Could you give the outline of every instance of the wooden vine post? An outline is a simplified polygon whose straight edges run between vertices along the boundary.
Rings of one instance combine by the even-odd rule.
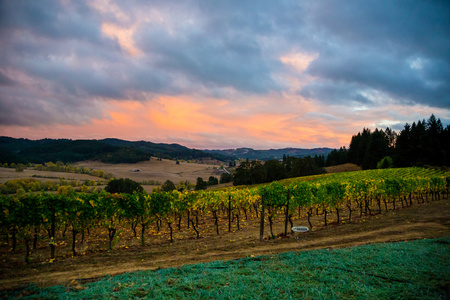
[[[264,240],[263,239],[264,233],[264,196],[262,196],[261,201],[261,211],[260,218],[261,216],[260,227],[260,241]]]
[[[55,244],[56,222],[56,216],[55,201],[56,200],[52,199],[51,204],[51,221],[50,236],[50,240],[49,244],[51,252],[51,259],[55,259]]]
[[[285,219],[285,228],[284,235],[287,236],[287,231],[289,216],[289,205],[290,195],[290,191],[288,188],[287,193],[287,200],[286,204]]]
[[[228,231],[231,232],[231,195],[229,195],[228,208]]]

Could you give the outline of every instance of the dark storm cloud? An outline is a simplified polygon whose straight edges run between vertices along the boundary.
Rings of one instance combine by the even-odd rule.
[[[301,94],[302,96],[315,99],[322,99],[322,101],[331,104],[336,104],[341,105],[345,104],[354,106],[355,105],[371,105],[374,103],[358,91],[362,90],[361,86],[353,83],[339,82],[321,81],[308,84],[306,87],[302,89]]]
[[[2,94],[0,100],[0,125],[38,126],[44,124],[67,124],[74,125],[78,124],[89,123],[91,119],[98,116],[97,108],[95,103],[86,102],[84,105],[79,105],[77,99],[60,98],[59,94],[48,94],[48,89],[42,87],[38,87],[30,91],[23,89],[18,91],[8,87],[2,89]]]
[[[14,81],[7,76],[5,75],[0,71],[0,86],[5,86],[14,85]]]
[[[131,99],[143,101],[159,95],[199,94],[208,96],[225,95],[228,90],[237,91],[236,101],[246,101],[248,95],[264,97],[275,93],[281,95],[291,89],[284,76],[312,77],[309,83],[301,87],[297,94],[328,104],[378,106],[377,98],[370,95],[386,95],[394,102],[405,105],[420,104],[441,108],[450,108],[450,44],[449,3],[444,1],[251,1],[186,1],[182,2],[162,1],[110,1],[109,5],[96,9],[93,1],[0,1],[0,89],[1,123],[18,124],[82,123],[91,118],[103,116],[101,106],[92,105],[92,101],[123,100]],[[130,54],[118,38],[106,35],[101,29],[105,22],[134,29],[133,42],[139,53],[136,57]],[[303,74],[294,74],[279,58],[297,52],[318,55]]]
[[[315,2],[309,8],[310,26],[316,34],[314,47],[320,54],[319,58],[310,65],[307,72],[319,79],[302,89],[301,94],[305,96],[317,95],[320,100],[327,102],[335,101],[336,95],[334,91],[336,86],[348,85],[348,93],[353,94],[369,90],[377,90],[389,95],[401,103],[417,103],[444,108],[450,108],[449,80],[450,60],[450,28],[449,19],[450,11],[448,2],[440,1],[374,1],[370,2],[364,1],[323,1]],[[360,86],[355,90],[355,85]],[[340,89],[341,93],[346,94]]]
[[[154,65],[160,69],[167,70],[191,81],[196,85],[204,85],[210,88],[230,87],[240,91],[252,93],[267,93],[271,91],[279,91],[286,86],[274,78],[274,73],[284,68],[279,59],[281,44],[274,40],[286,29],[278,25],[285,23],[286,13],[292,10],[284,10],[284,5],[268,1],[249,2],[235,1],[222,1],[218,2],[202,1],[190,1],[181,6],[172,4],[168,2],[158,2],[159,8],[163,11],[169,11],[176,19],[172,27],[168,27],[163,24],[143,27],[135,35],[138,46],[151,56],[158,57]],[[281,41],[285,38],[280,35]]]
[[[185,32],[176,36],[171,36],[164,30],[139,32],[138,45],[146,52],[159,58],[153,65],[158,68],[182,76],[198,85],[217,87],[231,87],[243,91],[258,93],[264,93],[281,88],[270,76],[275,62],[263,58],[259,45],[255,41],[239,34],[231,34],[219,37],[212,35],[208,36],[203,33],[197,33]]]
[[[99,15],[94,13],[86,4],[81,1],[67,1],[63,5],[61,1],[53,0],[32,1],[19,0],[15,1],[1,1],[0,6],[0,31],[2,38],[12,34],[12,31],[32,32],[34,35],[54,39],[68,39],[72,38],[96,41],[100,35],[100,28],[96,25],[100,22]]]

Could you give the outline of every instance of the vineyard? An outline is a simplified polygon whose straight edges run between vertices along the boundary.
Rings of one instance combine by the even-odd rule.
[[[30,262],[32,250],[43,244],[48,245],[50,261],[56,259],[56,248],[70,240],[72,256],[77,256],[88,235],[91,242],[98,238],[96,242],[111,250],[125,232],[131,234],[144,246],[151,242],[151,237],[164,235],[171,243],[174,239],[174,231],[186,238],[198,238],[203,234],[218,234],[239,230],[251,221],[260,223],[260,240],[276,237],[273,227],[275,221],[284,223],[284,232],[277,234],[283,236],[290,235],[294,220],[306,220],[313,231],[316,226],[332,226],[345,222],[351,222],[353,218],[365,215],[373,215],[447,197],[450,181],[450,173],[434,169],[413,168],[373,170],[296,178],[255,187],[244,187],[219,190],[192,192],[160,192],[149,194],[140,194],[76,193],[69,195],[62,195],[46,193],[25,193],[0,197],[0,224],[3,234],[3,244],[9,245],[12,251],[16,251],[17,245],[23,242],[25,262]],[[106,233],[107,239],[93,233]]]

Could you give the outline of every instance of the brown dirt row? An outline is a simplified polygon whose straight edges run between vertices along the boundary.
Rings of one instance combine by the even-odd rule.
[[[220,224],[221,235],[216,235],[211,224],[200,224],[200,229],[204,228],[200,239],[194,239],[195,235],[187,230],[175,234],[173,243],[168,242],[166,234],[156,234],[154,229],[146,247],[141,247],[137,238],[126,239],[112,251],[102,250],[101,245],[96,248],[92,245],[85,255],[70,257],[70,243],[64,242],[58,251],[58,259],[51,263],[46,259],[34,262],[28,265],[23,262],[23,253],[11,253],[4,244],[0,249],[1,258],[0,277],[0,289],[7,289],[33,283],[43,286],[59,284],[69,284],[74,281],[81,283],[103,276],[119,274],[125,272],[173,267],[189,264],[219,260],[227,260],[292,251],[326,248],[336,248],[356,246],[372,243],[380,243],[450,236],[450,200],[446,199],[422,204],[414,203],[413,206],[370,216],[359,217],[358,213],[353,212],[353,222],[337,225],[323,226],[322,216],[313,217],[313,230],[303,234],[296,234],[259,241],[259,224],[256,218],[241,224],[241,230],[235,229],[237,224],[233,223],[233,232],[228,233],[225,219]],[[281,216],[274,225],[274,233],[283,232],[284,224]],[[294,225],[308,225],[305,219],[295,220]],[[41,254],[36,253],[33,255],[48,255],[48,249],[42,246]],[[348,216],[343,213],[343,220]],[[266,236],[268,231],[268,225],[266,225]],[[130,232],[123,233],[130,236]]]

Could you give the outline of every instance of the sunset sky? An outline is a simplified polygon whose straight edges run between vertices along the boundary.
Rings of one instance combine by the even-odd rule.
[[[428,118],[433,112],[446,126],[450,120],[450,1],[349,0],[323,1],[229,1],[192,0],[184,1],[42,0],[36,1],[0,1],[0,135],[31,139],[54,138],[89,139],[115,138],[179,144],[196,149],[222,149],[244,147],[259,149],[291,147],[307,148],[348,146],[352,135],[366,128],[391,128],[399,132],[406,123]]]

